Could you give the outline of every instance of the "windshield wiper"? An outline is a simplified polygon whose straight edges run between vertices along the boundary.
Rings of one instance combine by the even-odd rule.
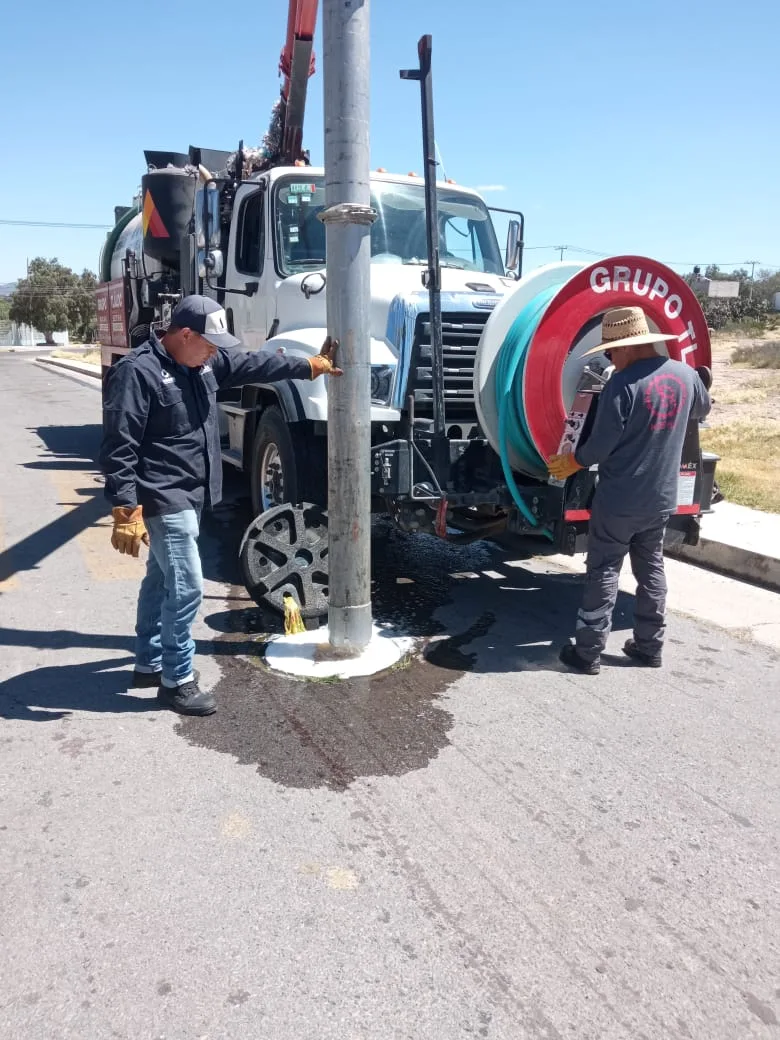
[[[465,265],[444,260],[445,261],[440,261],[440,267],[465,271],[467,269]],[[403,260],[404,265],[428,266],[428,261],[415,258]]]

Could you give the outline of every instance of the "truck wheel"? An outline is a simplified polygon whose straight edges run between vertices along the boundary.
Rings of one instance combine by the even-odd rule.
[[[252,504],[255,516],[284,503],[296,504],[303,500],[324,505],[326,496],[325,485],[325,445],[314,438],[307,428],[299,428],[288,425],[279,409],[272,406],[263,411],[255,436],[252,455],[251,482]]]

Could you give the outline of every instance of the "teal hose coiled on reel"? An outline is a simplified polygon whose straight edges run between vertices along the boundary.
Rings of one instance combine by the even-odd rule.
[[[510,453],[521,461],[523,472],[543,480],[547,475],[546,461],[535,447],[526,419],[524,403],[524,376],[529,347],[538,326],[550,302],[561,288],[555,286],[540,293],[525,306],[513,323],[499,352],[496,376],[496,397],[498,405],[498,436],[501,464],[508,487],[519,510],[531,526],[539,524],[520,494],[510,462]]]

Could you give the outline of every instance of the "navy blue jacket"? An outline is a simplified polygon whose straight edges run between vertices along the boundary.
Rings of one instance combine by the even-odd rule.
[[[104,391],[104,433],[99,462],[106,478],[105,493],[112,506],[142,506],[148,516],[193,509],[202,510],[207,487],[212,506],[221,500],[222,468],[216,391],[251,383],[268,383],[284,380],[311,380],[311,366],[306,358],[290,358],[267,352],[252,353],[221,350],[200,369],[188,369],[174,362],[158,339],[153,333],[151,339],[119,360],[107,373]]]

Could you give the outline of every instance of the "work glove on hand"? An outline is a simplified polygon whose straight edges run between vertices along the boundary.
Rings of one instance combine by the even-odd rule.
[[[548,469],[551,477],[560,481],[564,481],[575,473],[583,468],[576,460],[573,453],[553,455],[548,459]]]
[[[312,381],[325,373],[334,376],[341,376],[344,372],[339,368],[335,367],[335,355],[339,345],[339,341],[328,336],[325,341],[320,354],[309,359],[312,372]]]
[[[111,542],[114,549],[121,553],[138,557],[141,543],[149,546],[149,537],[143,520],[142,507],[115,507],[112,511],[114,524]]]

